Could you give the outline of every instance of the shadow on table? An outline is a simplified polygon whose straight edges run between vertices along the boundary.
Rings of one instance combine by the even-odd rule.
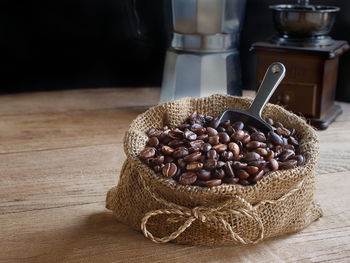
[[[279,239],[270,239],[257,245],[241,246],[199,247],[179,245],[170,243],[166,244],[156,244],[145,238],[142,233],[133,230],[127,226],[118,222],[111,212],[106,211],[93,214],[87,217],[84,222],[79,223],[79,227],[74,227],[67,236],[62,238],[61,243],[50,251],[50,253],[40,258],[40,262],[129,262],[211,262],[215,261],[224,262],[232,262],[233,259],[243,261],[252,257],[252,251],[255,258],[260,257],[265,257],[269,252],[267,248],[268,244],[278,242]]]

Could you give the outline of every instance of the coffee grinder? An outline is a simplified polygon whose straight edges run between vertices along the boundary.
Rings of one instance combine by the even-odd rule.
[[[274,25],[277,33],[273,38],[261,42],[257,42],[252,45],[251,50],[256,54],[258,59],[257,76],[257,87],[262,80],[265,68],[273,62],[278,61],[283,63],[287,70],[286,76],[270,100],[270,102],[280,104],[286,108],[307,118],[313,126],[319,129],[326,129],[329,125],[343,111],[339,105],[334,104],[337,79],[339,56],[349,49],[349,44],[345,41],[332,39],[328,34],[333,26],[336,14],[341,9],[333,6],[326,6],[310,5],[308,1],[303,0],[294,5],[273,5],[271,6]]]
[[[170,48],[167,50],[164,68],[161,92],[161,101],[167,101],[177,99],[183,97],[196,97],[207,96],[216,93],[238,95],[242,95],[241,73],[238,47],[241,28],[245,11],[246,0],[172,0],[173,30],[173,37]]]

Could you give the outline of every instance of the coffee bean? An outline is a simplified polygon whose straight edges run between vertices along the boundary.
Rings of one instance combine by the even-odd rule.
[[[285,137],[289,137],[291,133],[289,130],[283,127],[283,128],[278,127],[276,130],[277,134],[278,134]]]
[[[217,159],[215,160],[219,159],[219,156],[215,149],[212,149],[208,151],[207,154],[207,158],[210,159]]]
[[[242,169],[241,170],[237,170],[236,173],[235,173],[238,178],[243,179],[247,179],[249,177],[249,173],[246,171]]]
[[[159,139],[156,137],[151,137],[148,142],[148,145],[152,147],[157,147],[159,144]]]
[[[232,125],[232,127],[236,130],[243,130],[244,126],[244,123],[241,121],[236,121],[238,122],[234,122]]]
[[[201,148],[201,147],[204,143],[204,141],[202,140],[196,140],[189,142],[189,144],[191,147],[200,148]]]
[[[211,150],[212,147],[211,144],[207,143],[205,143],[201,146],[201,150],[205,153]]]
[[[293,137],[289,137],[288,140],[289,143],[295,146],[298,146],[299,144],[297,140]]]
[[[217,161],[214,159],[206,159],[208,160],[204,163],[204,167],[206,170],[210,170],[210,171],[215,169],[217,165]]]
[[[251,138],[249,134],[245,134],[247,135],[244,135],[243,139],[240,141],[244,144],[248,144],[251,140]]]
[[[293,160],[290,160],[283,162],[280,163],[280,168],[283,169],[291,169],[297,166],[297,160],[291,159]]]
[[[231,127],[231,121],[230,120],[227,120],[223,121],[220,125],[226,129],[229,127]]]
[[[148,132],[148,136],[151,137],[156,137],[160,136],[163,132],[164,131],[153,129],[152,129]]]
[[[213,146],[219,144],[219,136],[211,136],[208,138],[208,142]]]
[[[153,167],[154,171],[157,173],[161,172],[163,168],[165,165],[163,164],[159,164],[161,165],[157,165]]]
[[[159,165],[163,163],[164,163],[165,157],[163,155],[159,155],[161,156],[158,156],[154,158],[153,157],[152,164],[155,165]]]
[[[203,167],[203,163],[199,162],[192,162],[188,164],[187,163],[186,169],[190,171],[198,171],[202,169]]]
[[[305,162],[305,158],[301,155],[296,155],[295,158],[297,161],[298,166],[300,166],[304,164]]]
[[[222,181],[221,179],[212,179],[214,180],[210,180],[206,181],[206,185],[209,187],[211,187],[221,185]]]
[[[184,138],[190,141],[193,141],[197,139],[197,134],[189,130],[185,130],[183,133]]]
[[[178,147],[180,148],[176,148],[173,153],[172,155],[173,157],[179,159],[177,158],[182,158],[187,155],[189,154],[189,152],[187,148],[183,147]]]
[[[182,139],[183,137],[183,131],[182,131],[179,129],[176,129],[172,130],[168,132],[168,136],[173,139]]]
[[[207,134],[210,136],[214,136],[218,135],[218,134],[217,130],[211,127],[207,127]]]
[[[252,175],[253,173],[253,175],[259,172],[259,168],[255,166],[248,166],[244,168],[248,173]]]
[[[207,134],[203,134],[197,137],[198,140],[203,140],[204,142],[208,141],[209,136]]]
[[[268,153],[266,157],[267,160],[273,159],[275,156],[274,150],[273,152],[270,148],[268,151]]]
[[[254,152],[249,152],[245,154],[244,157],[245,161],[249,162],[256,161],[260,159],[260,155],[258,153]]]
[[[237,143],[233,142],[230,142],[228,145],[228,146],[230,150],[233,154],[234,156],[238,156],[240,153],[240,148]]]
[[[252,161],[248,163],[250,167],[251,166],[255,166],[259,168],[262,168],[266,163],[266,161],[264,160],[258,160],[256,161]]]
[[[219,126],[217,129],[218,132],[226,132],[226,129],[223,127]]]
[[[230,151],[226,151],[222,153],[221,156],[224,161],[226,161],[233,160],[234,158],[234,156],[232,152]]]
[[[227,150],[227,145],[225,144],[216,144],[218,145],[213,145],[215,146],[211,147],[219,153],[221,153]]]
[[[150,147],[146,147],[145,149],[141,151],[139,155],[140,155],[140,158],[146,160],[144,159],[149,159],[154,157],[156,152],[155,149],[156,148]]]
[[[262,178],[264,174],[264,170],[260,170],[258,173],[248,179],[252,182],[255,183],[262,179]]]
[[[267,117],[266,122],[272,126],[274,125],[274,121],[270,118],[268,118]]]
[[[163,167],[162,172],[162,174],[166,177],[171,178],[175,176],[178,168],[177,167],[174,163],[168,163]]]
[[[219,136],[219,141],[224,144],[226,144],[230,142],[230,136],[225,132],[221,132],[217,135]]]
[[[170,163],[175,161],[175,160],[172,156],[168,155],[169,156],[165,156],[164,163]]]
[[[221,161],[217,161],[216,169],[217,168],[222,168],[225,164],[225,162]]]
[[[237,184],[239,180],[239,178],[233,177],[226,177],[222,179],[222,182],[228,184]]]
[[[250,133],[254,133],[258,132],[258,129],[250,125],[247,127],[247,129]]]
[[[264,156],[268,155],[268,151],[264,148],[257,148],[253,150],[255,152],[262,156]]]
[[[238,184],[240,184],[244,186],[246,186],[250,185],[250,182],[247,180],[243,179],[239,179]]]
[[[283,144],[283,140],[282,139],[277,133],[270,131],[268,134],[268,138],[275,144],[279,145]]]
[[[228,160],[225,164],[225,167],[224,168],[227,176],[231,177],[235,177],[235,174],[232,168],[232,166],[230,162]]]
[[[233,162],[233,168],[236,169],[236,170],[245,168],[247,165],[247,163],[243,163],[238,161],[234,161],[236,162]]]
[[[184,160],[187,162],[191,162],[198,161],[201,157],[202,156],[201,152],[195,152],[193,153],[188,155],[184,157]]]
[[[196,182],[197,178],[197,175],[195,173],[191,172],[184,172],[186,173],[182,173],[179,177],[179,183],[183,185],[190,185]]]
[[[212,171],[212,176],[217,179],[221,179],[225,177],[225,173],[223,169],[216,169]]]
[[[209,127],[211,127],[215,129],[217,129],[220,123],[219,119],[213,119],[210,123]]]
[[[275,122],[274,126],[277,128],[283,128],[284,127],[282,123],[280,122]]]
[[[281,161],[283,162],[294,157],[295,156],[295,152],[291,150],[287,150],[285,151],[284,151],[280,158]]]
[[[279,168],[279,166],[278,161],[277,161],[274,159],[270,159],[269,162],[270,166],[273,171],[277,171]]]
[[[185,169],[187,165],[187,162],[182,158],[181,158],[177,160],[178,165],[180,169]]]
[[[206,181],[211,179],[211,172],[207,170],[203,169],[201,170],[196,173],[198,177],[200,180],[204,180]]]
[[[248,143],[247,142],[246,148],[249,149],[264,148],[266,148],[267,147],[265,143],[258,141],[252,141]]]
[[[240,141],[244,138],[245,134],[243,130],[237,130],[232,134],[231,139],[231,140],[236,141]]]
[[[186,143],[182,140],[174,139],[176,140],[172,140],[168,143],[168,147],[169,146],[173,148],[176,148],[185,144]]]
[[[197,152],[201,151],[200,150],[200,148],[195,147],[192,147],[188,148],[188,149],[191,154]]]
[[[180,130],[184,131],[186,129],[190,128],[190,124],[186,123],[182,124],[181,123],[178,127]]]
[[[207,181],[199,180],[197,177],[197,181],[192,185],[194,185],[202,187],[208,187],[207,183],[205,182]]]
[[[251,140],[253,141],[266,142],[266,138],[264,133],[260,132],[253,132],[255,133],[251,134]]]

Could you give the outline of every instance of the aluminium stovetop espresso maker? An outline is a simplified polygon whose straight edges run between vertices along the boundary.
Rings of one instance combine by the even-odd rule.
[[[240,34],[245,8],[246,0],[172,0],[173,30],[173,37],[170,48],[167,50],[164,68],[161,92],[161,101],[166,101],[184,97],[196,97],[207,96],[215,93],[219,93],[237,95],[241,95],[242,91],[241,82],[241,75],[238,46]]]

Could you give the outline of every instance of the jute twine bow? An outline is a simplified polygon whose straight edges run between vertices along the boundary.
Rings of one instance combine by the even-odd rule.
[[[298,191],[302,185],[303,181],[299,183],[299,184],[277,200],[265,200],[253,206],[242,197],[235,195],[229,196],[230,199],[224,202],[220,205],[216,207],[208,207],[198,206],[191,209],[165,200],[159,197],[148,187],[143,178],[142,181],[145,188],[155,200],[167,207],[168,208],[154,210],[146,213],[141,222],[141,229],[145,236],[156,243],[166,243],[175,239],[191,226],[194,221],[198,220],[203,223],[210,222],[221,224],[228,232],[233,240],[242,244],[255,244],[264,238],[264,227],[260,217],[256,211],[259,206],[267,203],[272,204],[285,199],[296,191]],[[179,228],[168,236],[162,237],[163,238],[155,237],[147,228],[147,223],[150,218],[159,215],[166,215],[173,216],[168,218],[167,222],[177,222],[186,220]],[[230,223],[225,219],[233,215],[243,216],[256,221],[258,228],[259,234],[256,239],[252,240],[242,237],[236,233]],[[238,202],[241,207],[237,208],[231,208]]]

